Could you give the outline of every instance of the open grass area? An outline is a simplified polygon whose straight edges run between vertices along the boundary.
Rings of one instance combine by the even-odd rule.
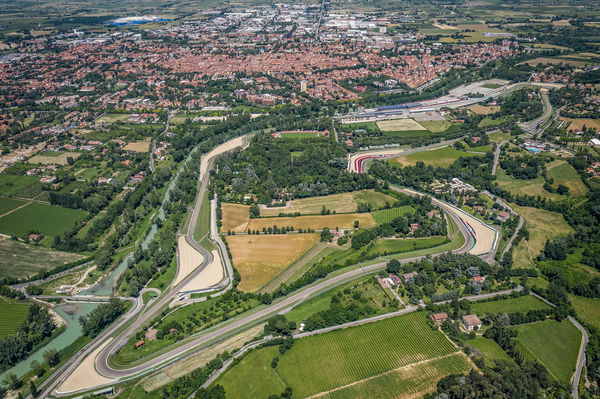
[[[562,200],[568,197],[550,192],[544,189],[545,182],[543,177],[539,176],[533,179],[527,180],[516,179],[508,174],[499,166],[496,174],[498,186],[508,191],[514,195],[521,195],[540,196],[552,200]]]
[[[246,229],[262,231],[265,228],[276,226],[280,228],[282,227],[291,226],[297,229],[309,229],[320,230],[326,227],[332,229],[338,228],[343,229],[353,228],[354,222],[358,220],[361,228],[375,227],[376,223],[370,213],[351,213],[347,214],[315,215],[308,216],[290,217],[283,217],[263,218],[251,219]]]
[[[76,261],[81,259],[85,256],[52,250],[50,250],[45,247],[25,244],[8,238],[0,237],[0,267],[0,278],[5,277],[12,277],[17,278],[31,276],[37,273],[40,269],[44,268],[49,269],[56,266]]]
[[[579,248],[567,254],[565,260],[546,260],[536,261],[537,265],[544,274],[548,273],[548,275],[560,275],[562,279],[567,287],[574,288],[582,284],[587,284],[594,278],[600,277],[600,271],[583,263],[582,264],[583,249]]]
[[[373,209],[379,209],[384,207],[388,204],[392,204],[397,200],[388,195],[372,190],[363,190],[359,191],[335,194],[324,196],[304,198],[290,201],[289,205],[285,207],[277,207],[269,208],[265,207],[261,209],[261,216],[277,216],[281,213],[294,213],[299,212],[304,215],[320,214],[323,208],[330,210],[331,212],[344,213],[356,212],[359,203],[363,203],[370,204]]]
[[[58,206],[33,203],[27,206],[0,218],[0,232],[5,234],[21,236],[29,233],[30,231],[35,230],[46,236],[53,236],[58,235],[72,228],[79,221],[85,218],[86,212],[82,210],[71,209]]]
[[[492,314],[503,313],[507,314],[517,312],[521,312],[525,313],[532,310],[549,309],[548,305],[531,295],[527,295],[516,298],[502,299],[502,300],[486,302],[474,302],[471,307],[472,312],[478,314]]]
[[[497,132],[489,133],[488,136],[489,140],[495,143],[499,143],[506,140],[510,140],[511,136],[508,134],[504,133],[500,131],[495,131]]]
[[[600,331],[600,298],[588,298],[569,294],[569,299],[576,314],[578,318],[585,323],[590,325]]]
[[[281,356],[276,368],[270,368],[271,359],[278,354],[277,348],[267,348],[254,351],[216,381],[223,385],[228,397],[245,398],[263,397],[281,393],[286,386],[292,387],[295,397],[306,397],[321,393],[333,398],[380,397],[373,394],[374,390],[382,393],[383,397],[406,397],[433,389],[438,379],[448,374],[466,372],[472,365],[442,333],[427,326],[425,316],[421,311],[368,324],[304,338],[296,341],[291,349]],[[383,395],[384,391],[394,394]]]
[[[408,205],[400,207],[380,210],[371,213],[371,214],[376,223],[379,224],[390,223],[395,219],[401,216],[405,216],[414,214],[415,210],[412,206]]]
[[[451,122],[444,120],[440,120],[442,121],[421,121],[418,123],[428,130],[434,133],[440,133],[446,131],[452,124]]]
[[[571,233],[572,229],[567,223],[561,214],[535,208],[527,207],[522,207],[511,204],[514,210],[524,218],[526,222],[527,229],[529,233],[529,240],[523,239],[514,250],[513,257],[514,267],[529,267],[533,266],[532,259],[538,256],[541,251],[544,247],[546,240],[554,238]]]
[[[15,301],[2,298],[0,298],[0,339],[15,334],[19,326],[24,322],[27,317],[29,306],[27,303],[19,303]]]
[[[376,122],[377,126],[381,131],[386,132],[413,131],[428,130],[419,123],[412,119],[406,118],[402,118],[404,119],[387,120]]]
[[[561,117],[560,119],[569,123],[568,127],[567,129],[575,132],[582,131],[584,127],[590,128],[594,128],[598,131],[600,131],[600,119],[578,118],[569,118]]]
[[[517,333],[517,348],[522,352],[525,358],[534,359],[541,363],[556,380],[564,384],[568,384],[574,371],[580,345],[581,337],[581,333],[570,321],[565,319],[561,323],[554,320],[549,320],[512,327]]]
[[[500,111],[502,107],[498,106],[486,106],[478,104],[474,104],[476,105],[469,106],[468,109],[478,115],[485,115],[494,114]]]
[[[45,164],[68,165],[68,158],[75,160],[81,156],[81,152],[47,152],[38,154],[29,159],[28,162],[32,164]]]
[[[512,358],[493,340],[488,338],[480,337],[475,338],[475,339],[467,341],[466,343],[477,356],[483,357],[483,358],[488,366],[493,366],[497,360],[505,360],[510,362],[514,362]]]
[[[33,184],[39,183],[39,178],[31,176],[12,175],[8,174],[0,173],[0,193],[4,196],[13,196],[19,193],[25,189],[29,186]]]
[[[12,199],[4,197],[0,197],[0,215],[2,215],[15,209],[26,204],[27,204],[27,202],[19,200]]]
[[[130,142],[123,147],[123,150],[127,151],[136,152],[148,152],[150,148],[151,144],[151,141],[148,141],[144,140],[142,141]]]
[[[233,264],[242,277],[238,289],[248,292],[255,292],[295,261],[318,242],[319,234],[278,234],[276,235],[249,235],[227,236],[226,240],[232,257]]]
[[[488,128],[500,125],[510,120],[510,116],[504,116],[496,118],[492,118],[487,116],[481,120],[478,126],[478,127],[483,128]]]
[[[569,194],[576,196],[582,196],[587,194],[588,190],[582,181],[578,173],[570,164],[563,160],[557,160],[545,166],[546,167],[548,174],[554,180],[553,187],[555,188],[561,184],[569,188]]]
[[[222,217],[222,221],[221,232],[226,233],[230,231],[238,233],[246,231],[248,224],[250,220],[249,215],[249,206],[247,205],[228,203],[221,203]]]
[[[367,254],[369,257],[384,256],[390,254],[394,254],[414,251],[417,250],[438,247],[451,241],[446,236],[442,236],[438,237],[433,237],[409,239],[378,239],[373,246],[367,249]]]
[[[460,151],[450,147],[444,147],[432,150],[419,152],[405,156],[401,156],[392,160],[392,162],[396,162],[404,166],[412,166],[420,161],[428,165],[444,167],[448,167],[455,161],[460,158],[477,156],[479,155],[463,151]]]

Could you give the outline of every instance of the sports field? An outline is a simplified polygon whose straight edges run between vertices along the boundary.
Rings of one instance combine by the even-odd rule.
[[[404,166],[410,166],[417,165],[415,164],[420,161],[428,165],[444,167],[449,167],[452,163],[460,158],[477,156],[479,155],[463,151],[460,151],[450,147],[445,147],[427,151],[418,152],[406,156],[402,156],[393,159],[393,162],[397,162]]]
[[[297,229],[309,229],[320,230],[326,227],[332,229],[338,228],[343,229],[353,228],[354,221],[358,220],[361,228],[375,227],[376,223],[370,213],[351,213],[347,214],[339,214],[290,217],[279,217],[251,219],[247,229],[262,231],[263,227],[267,229],[274,226],[281,227],[291,226]]]
[[[18,303],[13,301],[0,298],[0,339],[12,335],[16,333],[18,327],[24,322],[27,317],[29,304],[23,303]]]
[[[527,207],[522,207],[512,204],[512,208],[525,219],[529,236],[529,240],[523,239],[514,250],[513,257],[514,267],[528,267],[533,266],[532,259],[538,256],[541,251],[544,247],[546,240],[551,240],[560,236],[568,234],[572,232],[572,228],[567,223],[561,214],[535,208]]]
[[[312,247],[319,241],[319,234],[273,234],[225,236],[232,258],[232,263],[241,276],[241,281],[237,289],[248,292],[255,292],[267,283]]]
[[[561,184],[569,188],[569,194],[576,196],[582,196],[588,193],[588,189],[583,183],[578,173],[570,164],[563,160],[557,160],[545,166],[549,176],[554,179],[553,187],[555,188]]]
[[[517,347],[523,354],[525,358],[534,359],[541,363],[555,379],[564,384],[568,384],[575,369],[578,354],[581,340],[581,333],[570,321],[565,319],[561,323],[554,320],[549,320],[521,325],[512,328],[517,331]]]
[[[548,305],[536,298],[530,295],[526,295],[519,297],[487,302],[476,302],[472,303],[471,310],[474,313],[482,315],[488,313],[493,314],[502,313],[509,314],[507,313],[521,312],[525,313],[532,310],[549,309]]]
[[[410,397],[433,390],[438,380],[448,374],[466,372],[473,366],[442,333],[427,326],[424,313],[416,312],[381,321],[296,340],[292,348],[282,355],[276,368],[271,368],[270,364],[273,357],[279,354],[276,347],[261,349],[252,353],[223,375],[217,382],[223,385],[228,397],[243,398],[265,397],[274,394],[280,394],[287,385],[293,388],[294,397],[305,398],[314,395],[336,398]]]
[[[47,249],[41,246],[28,245],[5,237],[0,237],[0,267],[0,278],[5,277],[13,277],[17,278],[34,275],[42,268],[49,269],[56,266],[76,261],[81,259],[85,256],[57,251]]]
[[[379,129],[384,132],[412,131],[427,130],[427,129],[413,119],[404,118],[406,119],[401,119],[380,121],[376,123]]]
[[[222,217],[222,224],[221,231],[225,233],[232,231],[237,233],[241,232],[245,232],[249,221],[249,206],[241,204],[225,203],[221,203]]]
[[[344,213],[356,212],[359,203],[367,203],[371,205],[373,209],[379,209],[385,207],[387,203],[392,204],[397,200],[391,196],[371,190],[362,190],[359,191],[335,194],[323,196],[304,198],[290,201],[288,206],[271,208],[263,207],[260,212],[262,216],[277,216],[281,213],[294,213],[298,212],[304,215],[316,214],[320,214],[323,208],[330,210],[331,212]]]
[[[0,233],[21,236],[26,234],[33,230],[37,230],[42,234],[46,236],[53,236],[58,235],[72,228],[75,224],[86,216],[86,212],[82,210],[71,209],[58,206],[32,203],[27,206],[0,218]]]

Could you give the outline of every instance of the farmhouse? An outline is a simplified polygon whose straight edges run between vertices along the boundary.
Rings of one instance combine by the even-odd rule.
[[[141,347],[145,344],[144,340],[141,340],[137,341],[134,345],[135,348],[138,349]]]
[[[434,322],[443,322],[447,320],[448,318],[448,314],[444,312],[442,313],[436,313],[429,315],[429,318]]]
[[[145,334],[145,338],[150,341],[156,340],[158,331],[157,329],[150,329],[152,330],[148,330]]]
[[[482,323],[479,318],[475,315],[466,315],[462,317],[462,321],[463,325],[468,331],[472,331],[476,329],[480,329],[482,325]]]
[[[406,273],[402,275],[402,278],[405,283],[407,283],[413,281],[414,279],[418,274],[417,272],[409,272],[411,273]]]

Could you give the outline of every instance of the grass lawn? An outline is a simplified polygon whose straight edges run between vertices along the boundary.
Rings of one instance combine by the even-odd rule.
[[[549,306],[538,299],[530,295],[515,298],[504,299],[496,301],[484,302],[474,302],[471,307],[472,312],[478,314],[482,314],[491,313],[489,314],[504,313],[525,312],[533,310],[547,309]]]
[[[418,162],[421,161],[428,165],[444,167],[448,167],[456,160],[463,157],[469,157],[478,156],[480,155],[461,151],[460,151],[450,147],[444,147],[433,150],[419,152],[405,156],[398,157],[393,159],[393,162],[397,162],[404,166],[410,166],[414,165]]]
[[[418,312],[363,325],[300,339],[283,355],[279,355],[277,348],[267,348],[254,351],[215,382],[223,385],[228,397],[243,398],[265,397],[274,394],[280,394],[286,386],[292,387],[295,397],[305,397],[321,393],[335,397],[374,397],[372,392],[393,392],[393,398],[432,390],[439,379],[448,374],[467,372],[472,366],[468,361],[450,342],[442,333],[427,326],[424,313]],[[271,359],[278,354],[280,359],[276,369],[270,367]]]
[[[482,337],[478,337],[474,339],[466,341],[466,344],[470,346],[472,351],[483,358],[488,366],[493,366],[497,360],[505,360],[514,363],[513,359],[497,344],[494,340]]]
[[[541,363],[555,379],[564,384],[568,384],[575,369],[581,338],[581,333],[570,321],[566,320],[559,322],[552,320],[548,320],[540,322],[532,323],[511,327],[517,331],[517,348],[522,351],[525,357],[535,359]]]
[[[544,247],[546,240],[554,238],[571,233],[572,229],[567,223],[561,214],[535,208],[518,206],[514,204],[509,205],[525,219],[527,228],[529,233],[529,240],[523,239],[515,249],[513,253],[514,268],[523,267],[529,267],[533,266],[532,259],[538,256],[541,251]]]
[[[391,254],[408,252],[416,250],[437,247],[450,242],[448,238],[444,236],[438,237],[431,237],[411,239],[381,239],[376,241],[374,245],[367,250],[367,255],[375,257],[375,256]]]
[[[49,269],[56,266],[76,261],[81,259],[85,256],[52,250],[40,246],[25,244],[11,239],[2,237],[0,240],[0,254],[0,278],[5,277],[12,277],[17,278],[31,276],[37,273],[40,269],[44,268]]]
[[[488,136],[489,140],[496,143],[499,143],[506,140],[510,140],[511,136],[507,134],[500,131],[495,131],[497,132],[489,133]]]
[[[580,177],[574,168],[570,164],[563,160],[557,160],[545,166],[549,176],[554,179],[554,184],[552,185],[555,189],[560,184],[561,184],[569,188],[569,193],[574,196],[582,196],[587,194],[588,190],[586,186],[583,183]]]
[[[568,253],[565,260],[561,261],[552,260],[536,261],[537,264],[544,274],[549,271],[548,275],[560,275],[565,282],[567,286],[573,288],[582,283],[586,284],[592,279],[600,276],[600,272],[594,268],[582,263],[583,249],[579,248],[572,253]]]
[[[497,126],[502,124],[510,120],[510,116],[505,116],[497,118],[486,117],[481,120],[478,126],[478,127],[483,128],[487,128]]]
[[[28,204],[26,203],[28,202],[4,197],[0,197],[0,215],[2,215],[23,205]]]
[[[33,230],[37,230],[42,234],[46,236],[53,236],[61,234],[70,229],[79,221],[86,217],[86,212],[82,210],[71,209],[58,206],[33,203],[25,207],[0,218],[0,232],[5,234],[21,236],[26,234]]]
[[[16,333],[18,327],[24,322],[27,317],[29,304],[25,303],[19,303],[8,299],[0,298],[0,338],[12,335]]]
[[[576,313],[578,318],[585,323],[590,325],[600,331],[600,298],[587,298],[569,294],[569,299]]]
[[[405,118],[403,119],[388,120],[380,121],[376,123],[379,129],[384,132],[391,132],[410,131],[429,130],[413,119]]]
[[[247,235],[227,236],[226,239],[232,258],[233,265],[242,277],[238,289],[247,292],[255,292],[293,263],[318,242],[319,234],[288,234],[262,235]]]
[[[451,122],[444,120],[440,121],[422,121],[418,123],[428,130],[434,133],[440,133],[446,131],[452,124]]]
[[[5,174],[1,173],[0,176],[0,192],[4,196],[12,196],[18,193],[27,187],[31,185],[39,182],[39,178],[32,176],[26,176]]]

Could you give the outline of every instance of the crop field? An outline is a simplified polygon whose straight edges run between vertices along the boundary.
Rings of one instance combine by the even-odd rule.
[[[561,64],[568,65],[576,67],[581,66],[588,64],[589,63],[583,60],[566,59],[562,58],[539,57],[532,59],[523,62],[531,66],[537,66],[538,64],[561,65]]]
[[[434,133],[440,133],[446,131],[453,124],[450,122],[445,120],[441,120],[439,121],[423,121],[417,122],[421,125],[426,129]]]
[[[569,294],[569,299],[578,317],[585,323],[590,325],[599,330],[600,330],[600,298],[588,298]]]
[[[561,117],[560,119],[570,123],[568,129],[568,130],[573,131],[581,131],[584,126],[588,128],[595,128],[597,132],[600,132],[600,119],[578,118],[577,119]]]
[[[384,132],[414,131],[427,130],[427,129],[413,119],[404,118],[406,119],[401,119],[380,121],[376,123],[379,129]]]
[[[351,213],[347,214],[338,214],[291,217],[283,217],[263,218],[251,219],[247,229],[263,231],[261,229],[272,227],[275,225],[279,227],[292,226],[296,229],[309,229],[320,230],[326,227],[332,229],[337,228],[344,229],[353,228],[354,221],[358,220],[361,228],[374,227],[376,224],[370,213]]]
[[[467,108],[471,111],[478,115],[487,115],[494,114],[500,111],[501,107],[499,106],[486,106],[478,104],[476,104],[469,107]]]
[[[77,152],[55,152],[57,153],[52,153],[38,154],[29,159],[28,162],[32,164],[48,164],[67,165],[68,161],[66,160],[70,157],[74,159],[74,160],[81,156],[81,153]]]
[[[414,251],[423,249],[436,247],[451,242],[446,236],[434,236],[434,237],[402,239],[380,239],[376,241],[374,245],[367,250],[367,255],[373,257]]]
[[[408,205],[403,206],[395,208],[388,209],[384,209],[377,211],[372,212],[371,214],[376,223],[379,224],[390,223],[395,219],[401,216],[405,216],[414,214],[415,210],[412,206]]]
[[[15,195],[25,189],[30,185],[35,184],[39,182],[39,178],[31,176],[26,176],[5,174],[1,173],[0,176],[0,192],[4,196],[11,196]]]
[[[76,223],[84,218],[86,214],[86,211],[66,208],[58,206],[49,205],[34,203],[27,206],[0,218],[0,232],[5,234],[21,236],[26,234],[35,229],[45,236],[53,236],[58,235],[72,228]]]
[[[450,342],[442,333],[427,326],[425,315],[421,311],[385,320],[296,340],[292,348],[282,355],[276,368],[270,368],[271,359],[278,353],[276,348],[265,348],[253,352],[222,376],[217,382],[223,385],[228,396],[239,398],[253,398],[258,391],[262,397],[281,392],[286,385],[292,387],[295,397],[307,397],[321,393],[333,398],[378,397],[406,397],[434,388],[438,379],[448,374],[466,372],[471,368],[471,364]]]
[[[0,252],[2,255],[0,258],[0,278],[5,277],[13,277],[18,278],[33,275],[43,268],[49,269],[56,266],[80,260],[84,256],[58,251],[50,250],[40,246],[28,245],[8,238],[0,237]]]
[[[551,240],[560,236],[568,234],[572,232],[572,228],[567,223],[561,214],[535,208],[527,207],[522,207],[511,204],[514,210],[524,218],[527,224],[527,229],[529,233],[529,240],[523,239],[514,250],[513,255],[514,267],[529,267],[533,265],[531,259],[536,258],[544,247],[546,240]]]
[[[385,207],[388,203],[393,204],[396,200],[391,196],[372,190],[362,190],[360,191],[335,194],[323,196],[304,198],[290,201],[289,205],[285,207],[261,208],[261,216],[277,216],[281,213],[294,213],[299,212],[304,215],[309,215],[320,214],[323,208],[330,210],[331,212],[342,213],[347,213],[356,212],[359,203],[367,203],[371,205],[373,209],[379,209]]]
[[[226,240],[232,257],[233,264],[242,277],[238,289],[248,292],[255,292],[295,261],[319,241],[319,235],[315,234],[259,235],[249,235],[227,236]]]
[[[23,303],[18,303],[11,301],[0,299],[0,339],[12,335],[16,333],[18,327],[24,322],[27,317],[29,304]]]
[[[575,368],[581,340],[581,333],[570,321],[565,319],[561,322],[550,320],[511,327],[517,331],[517,348],[522,351],[525,358],[535,359],[541,363],[556,380],[564,384],[568,384]]]
[[[18,200],[16,200],[4,197],[0,197],[0,216],[6,213],[26,204],[27,204],[27,202]]]
[[[548,305],[536,298],[530,295],[488,302],[473,302],[471,308],[472,312],[481,315],[489,313],[491,314],[500,313],[509,314],[507,313],[521,312],[525,313],[532,310],[549,309]]]
[[[150,148],[151,142],[149,141],[144,140],[142,141],[130,142],[123,147],[123,150],[127,151],[138,152],[148,152]]]
[[[222,217],[222,224],[221,231],[225,233],[231,231],[238,233],[241,232],[245,232],[249,221],[249,206],[240,204],[226,203],[221,203]]]
[[[583,183],[580,177],[574,168],[568,163],[562,160],[558,160],[545,166],[549,176],[554,179],[553,187],[557,187],[561,184],[569,188],[569,193],[574,196],[582,196],[588,193],[588,189]]]
[[[488,338],[480,337],[475,338],[466,342],[471,348],[472,351],[483,358],[488,366],[493,366],[496,360],[500,360],[513,361],[511,357],[493,340]]]
[[[427,165],[445,167],[449,167],[452,163],[460,158],[478,156],[478,154],[469,153],[469,152],[460,151],[450,147],[445,147],[432,150],[419,152],[405,156],[401,156],[393,159],[393,162],[397,162],[404,166],[413,166],[419,161],[423,162]]]
[[[288,139],[298,139],[313,138],[320,137],[322,136],[318,133],[314,132],[292,132],[294,133],[289,133],[281,134],[281,138]]]

